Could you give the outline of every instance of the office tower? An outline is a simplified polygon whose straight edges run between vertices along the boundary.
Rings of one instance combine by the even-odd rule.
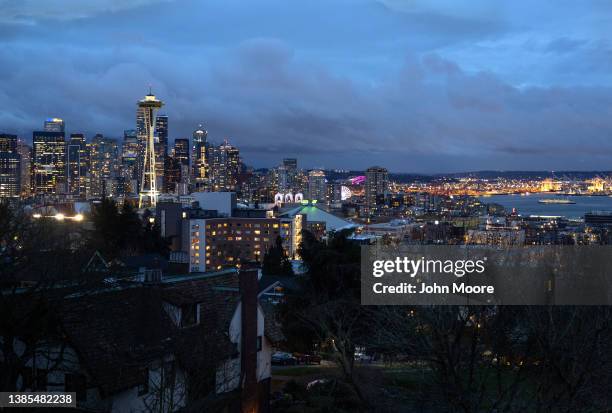
[[[188,139],[175,139],[173,154],[174,158],[179,162],[180,166],[180,190],[177,191],[178,194],[188,193],[188,189],[191,182],[190,157],[190,147]]]
[[[168,116],[164,115],[157,115],[155,122],[155,150],[156,168],[157,186],[159,189],[163,185],[165,178],[164,167],[165,169],[165,159],[168,155]]]
[[[286,158],[284,159],[283,160],[283,166],[289,171],[297,171],[297,159],[295,158]]]
[[[15,153],[17,150],[17,139],[16,135],[6,134],[0,134],[0,153]]]
[[[71,134],[67,146],[66,155],[67,179],[68,193],[79,198],[85,198],[86,196],[88,164],[88,152],[84,134]]]
[[[65,176],[66,170],[65,166],[66,150],[64,132],[33,131],[32,179],[33,183],[32,187],[34,194],[56,194],[63,191],[61,186],[65,184]]]
[[[121,153],[121,165],[120,176],[124,178],[125,186],[125,192],[136,194],[138,191],[138,185],[139,173],[138,169],[139,147],[139,143],[136,130],[125,130]]]
[[[289,175],[289,171],[287,169],[284,165],[280,165],[277,169],[277,179],[276,186],[278,187],[278,191],[282,193],[291,192],[291,184]]]
[[[282,164],[278,169],[278,185],[279,191],[284,192],[289,192],[296,191],[297,171],[297,158],[284,158]]]
[[[49,118],[45,120],[44,125],[44,131],[47,132],[60,132],[64,133],[65,131],[65,125],[63,120],[59,118]]]
[[[21,189],[21,193],[22,197],[29,197],[32,193],[31,189],[32,185],[31,173],[32,171],[32,147],[28,145],[22,140],[18,140],[17,145],[17,151],[21,158],[21,170],[20,177]]]
[[[163,102],[159,100],[150,92],[146,97],[138,102],[137,119],[137,133],[141,147],[142,161],[142,175],[140,184],[139,199],[139,209],[146,203],[153,207],[157,204],[158,195],[156,170],[154,138],[155,134],[156,116],[156,112],[163,106]]]
[[[20,196],[21,188],[21,157],[17,151],[17,139],[16,135],[0,134],[0,198],[16,198]]]
[[[173,156],[183,165],[189,165],[190,156],[189,155],[189,139],[175,139],[174,152]]]
[[[208,183],[211,191],[235,191],[237,183],[237,179],[240,172],[241,165],[238,149],[230,144],[226,140],[222,145],[216,146],[210,146],[208,151],[209,171]]]
[[[322,170],[311,170],[308,175],[308,197],[312,202],[312,200],[324,202],[327,201],[327,186],[325,174]]]
[[[171,156],[167,156],[165,162],[164,193],[178,193],[177,189],[177,185],[181,183],[181,162],[176,158]]]
[[[381,196],[382,198],[387,191],[388,187],[388,172],[386,168],[376,167],[371,167],[366,170],[365,193],[366,209],[366,213],[371,214],[377,209],[377,205],[382,204]]]
[[[98,133],[92,140],[89,146],[90,160],[90,195],[94,197],[107,196],[112,194],[109,182],[109,178],[116,178],[118,174],[118,167],[119,157],[117,140],[105,137]]]
[[[200,189],[206,186],[209,172],[208,157],[208,151],[207,132],[203,127],[203,125],[199,124],[197,129],[193,132],[192,139],[192,157],[193,179],[196,189]]]

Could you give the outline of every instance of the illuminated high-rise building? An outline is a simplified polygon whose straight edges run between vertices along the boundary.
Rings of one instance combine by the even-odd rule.
[[[44,125],[44,131],[47,132],[60,132],[64,133],[65,131],[65,125],[63,119],[57,118],[49,118],[45,120]]]
[[[311,170],[308,175],[308,199],[323,202],[327,201],[327,183],[325,173],[321,170]]]
[[[150,92],[146,97],[138,102],[137,119],[137,132],[140,144],[142,149],[144,145],[144,151],[141,149],[142,156],[142,174],[140,183],[139,200],[139,208],[147,203],[151,206],[156,206],[158,196],[155,153],[155,136],[156,112],[163,106],[163,102],[159,100]]]
[[[165,172],[166,158],[168,155],[168,116],[164,115],[157,115],[155,122],[155,151],[156,167],[157,187],[159,188],[163,185],[165,178]]]
[[[21,188],[21,157],[17,151],[17,135],[0,134],[0,198],[17,198],[20,196]]]
[[[88,152],[84,134],[71,134],[67,146],[66,155],[67,179],[68,193],[79,198],[85,198],[87,185],[88,163]]]
[[[282,192],[291,192],[296,190],[297,165],[297,158],[284,158],[282,164],[277,168],[278,180],[278,190]]]
[[[138,138],[136,130],[124,130],[124,138],[122,146],[120,175],[124,178],[125,184],[125,189],[126,193],[131,193],[136,194],[138,191],[138,184],[139,176],[138,172],[139,144]]]
[[[381,199],[388,190],[388,171],[384,168],[375,166],[369,168],[366,170],[365,193],[365,205],[367,214],[371,214],[376,211],[377,207],[382,203]]]
[[[297,159],[295,158],[284,158],[283,161],[283,166],[289,171],[297,171]]]
[[[17,145],[17,151],[21,158],[21,171],[20,175],[21,193],[21,197],[29,197],[32,192],[32,147],[28,145],[22,140],[18,140]]]
[[[119,169],[119,160],[118,145],[116,139],[106,138],[100,134],[96,134],[89,145],[90,167],[90,196],[95,197],[107,196],[111,194],[111,189],[108,183],[109,179],[117,177]]]
[[[171,156],[167,156],[165,161],[164,192],[167,193],[178,193],[177,189],[177,185],[181,183],[181,164],[179,160]]]
[[[190,154],[190,147],[188,139],[175,139],[175,142],[173,150],[173,157],[179,162],[180,168],[180,179],[179,181],[181,185],[180,189],[178,192],[179,194],[184,193],[188,193],[188,189],[191,183]]]
[[[173,156],[183,165],[190,165],[189,144],[189,139],[175,139],[175,142],[173,152]]]
[[[17,136],[10,134],[0,134],[0,153],[15,153],[17,150]]]
[[[55,194],[62,191],[61,186],[65,184],[65,178],[66,170],[65,166],[66,150],[64,132],[34,131],[33,136],[32,175],[32,189],[35,194]]]
[[[222,145],[216,146],[209,146],[207,153],[208,154],[209,168],[208,184],[211,191],[236,191],[237,179],[241,168],[241,164],[238,149],[230,144],[226,140]]]
[[[193,180],[197,190],[204,188],[207,184],[208,177],[209,173],[208,152],[207,131],[202,127],[204,126],[200,124],[197,129],[193,132],[192,139],[192,158]]]

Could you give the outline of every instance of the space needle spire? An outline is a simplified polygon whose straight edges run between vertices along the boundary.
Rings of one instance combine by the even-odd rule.
[[[157,99],[149,86],[149,94],[138,102],[138,113],[137,115],[139,140],[145,149],[142,164],[142,175],[140,184],[139,199],[139,208],[142,208],[147,202],[150,207],[156,207],[158,197],[156,172],[155,165],[155,151],[154,144],[156,113],[163,106],[163,102]]]

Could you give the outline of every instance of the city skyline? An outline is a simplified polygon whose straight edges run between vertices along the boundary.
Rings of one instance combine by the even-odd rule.
[[[554,2],[520,3],[502,6],[480,1],[461,8],[450,2],[357,1],[313,2],[296,6],[266,0],[250,8],[236,2],[125,1],[120,4],[101,2],[66,6],[69,2],[60,0],[34,6],[27,2],[3,6],[0,30],[4,34],[0,54],[3,62],[0,125],[3,131],[28,139],[45,118],[56,116],[65,119],[70,132],[120,137],[124,129],[134,129],[133,106],[149,85],[167,104],[165,113],[169,116],[169,139],[189,138],[197,125],[203,121],[213,141],[229,138],[241,151],[248,163],[256,167],[274,167],[282,157],[299,157],[305,167],[364,169],[377,163],[395,172],[430,174],[472,170],[609,170],[612,163],[612,82],[609,76],[610,7],[602,2],[564,2],[560,8]]]

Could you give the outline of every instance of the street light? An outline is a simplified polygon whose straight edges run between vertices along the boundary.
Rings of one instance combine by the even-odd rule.
[[[59,221],[63,221],[65,218],[64,214],[60,213],[57,213],[54,217],[55,219]]]

